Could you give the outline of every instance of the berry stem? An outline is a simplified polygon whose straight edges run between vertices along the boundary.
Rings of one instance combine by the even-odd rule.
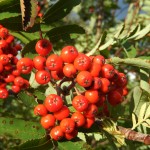
[[[77,88],[75,86],[74,88],[77,95],[81,95],[81,94]]]

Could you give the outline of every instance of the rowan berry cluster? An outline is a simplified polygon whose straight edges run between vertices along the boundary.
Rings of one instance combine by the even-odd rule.
[[[75,94],[72,100],[73,111],[70,110],[65,101],[65,96],[69,93],[63,90],[57,94],[51,94],[46,97],[43,104],[39,104],[35,107],[34,111],[35,115],[41,115],[41,124],[45,129],[50,130],[50,134],[51,138],[55,140],[59,140],[65,137],[68,141],[77,136],[79,127],[90,128],[94,123],[96,117],[100,116],[102,112],[98,110],[101,106],[106,111],[108,106],[104,103],[107,101],[113,106],[120,104],[123,100],[123,96],[125,95],[127,80],[125,74],[118,71],[111,65],[106,63],[105,59],[102,55],[92,56],[88,56],[83,53],[79,53],[77,49],[73,46],[67,46],[62,49],[60,55],[54,54],[47,56],[52,49],[52,44],[47,40],[43,39],[38,41],[35,48],[36,52],[40,55],[33,59],[34,65],[37,70],[35,77],[36,81],[40,84],[47,84],[49,81],[54,80],[60,81],[59,87],[65,81],[71,81],[73,86],[67,88],[67,90],[74,90]],[[77,85],[85,89],[85,90],[81,92],[77,90],[76,85]]]
[[[1,25],[0,26],[0,98],[3,99],[7,98],[9,94],[9,90],[10,91],[14,93],[18,93],[21,89],[26,88],[29,86],[29,82],[20,76],[22,72],[22,61],[20,62],[17,57],[18,53],[22,48],[20,44],[15,43],[14,38],[15,40],[14,36],[9,33],[8,29],[7,29]]]

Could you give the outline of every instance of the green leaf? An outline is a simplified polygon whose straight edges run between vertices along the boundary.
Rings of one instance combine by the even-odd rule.
[[[19,31],[23,30],[22,29],[22,24],[21,15],[19,16],[14,17],[12,16],[11,18],[3,19],[1,22],[2,26],[3,25],[10,30]]]
[[[0,12],[9,12],[7,11],[12,12],[14,12],[12,13],[16,12],[20,13],[21,12],[20,7],[20,1],[18,0],[0,0]]]
[[[135,34],[132,36],[127,39],[133,39],[138,40],[142,38],[147,35],[150,31],[150,24],[148,25],[140,31]]]
[[[50,94],[57,94],[56,90],[51,83],[48,83],[49,87],[47,88],[45,92],[45,96],[48,96]]]
[[[35,89],[41,85],[37,83],[35,79],[35,74],[32,70],[29,81],[31,87]]]
[[[107,32],[104,32],[95,46],[91,51],[86,54],[87,55],[89,56],[94,54],[97,50],[101,50],[100,51],[105,49],[105,46],[102,50],[101,47],[102,45],[103,47],[102,43],[103,44],[107,36]],[[104,43],[104,45],[105,45],[105,44]],[[107,47],[106,46],[106,48],[107,48]]]
[[[37,7],[38,5],[37,0],[20,0],[21,11],[22,15],[22,20],[23,28],[25,31],[29,28],[33,27],[35,20],[36,17],[38,12]]]
[[[49,8],[49,9],[43,17],[43,21],[46,23],[50,24],[51,23],[59,20],[63,18],[71,11],[73,7],[79,4],[80,4],[81,0],[68,0],[70,1],[63,0],[59,0],[58,2]]]
[[[61,150],[92,150],[92,149],[89,145],[82,141],[78,140],[74,140],[70,141],[58,142],[58,149]]]
[[[49,150],[53,149],[53,145],[52,140],[48,139],[45,137],[43,138],[37,139],[29,140],[20,145],[16,147],[15,146],[15,150],[36,150],[34,149],[39,150]]]
[[[150,60],[150,56],[141,56],[137,58],[148,60]]]
[[[33,107],[38,104],[35,102],[35,99],[33,95],[31,95],[33,94],[26,91],[22,91],[20,92],[19,92],[17,96],[18,96],[19,99],[23,102],[26,107]]]
[[[40,138],[44,136],[45,135],[45,131],[44,130],[40,125],[40,123],[33,122],[29,121],[25,121],[21,119],[10,118],[0,117],[0,131],[1,135],[9,135],[13,137],[14,138],[21,139],[23,141],[34,139]]]
[[[28,55],[29,58],[31,58],[36,55],[37,55],[36,51],[35,50],[35,46],[38,40],[34,40],[32,41],[25,45],[25,46],[22,51],[22,55],[25,56],[23,55]]]
[[[144,90],[150,94],[150,90],[149,77],[149,70],[147,69],[140,69],[140,76],[141,78],[140,83],[140,87]]]
[[[66,25],[64,26],[58,27],[51,29],[48,33],[47,31],[47,35],[52,42],[55,42],[61,39],[62,39],[64,40],[69,38],[70,40],[70,35],[73,33],[80,34],[84,34],[85,32],[85,30],[81,27],[77,25]]]
[[[17,17],[21,14],[18,13],[15,13],[5,12],[1,12],[0,16],[0,20],[3,20],[8,18],[12,18],[13,15],[13,17]]]
[[[136,86],[133,91],[133,99],[132,104],[133,102],[132,107],[134,108],[133,112],[137,112],[138,105],[139,105],[142,94],[142,91],[139,86]]]
[[[46,98],[44,94],[41,90],[36,89],[34,92],[34,95],[38,98],[36,99],[43,100]]]

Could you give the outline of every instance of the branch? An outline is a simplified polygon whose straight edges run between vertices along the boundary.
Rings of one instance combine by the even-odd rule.
[[[141,142],[147,145],[150,145],[150,135],[149,134],[145,134],[131,130],[130,128],[126,128],[119,126],[118,127],[119,131],[125,136],[125,138],[129,140]]]
[[[120,64],[122,65],[123,64],[134,66],[137,66],[138,67],[150,69],[150,61],[149,60],[145,60],[137,58],[130,58],[122,59],[118,57],[114,57],[110,59],[107,59],[107,63],[117,64],[115,65]]]

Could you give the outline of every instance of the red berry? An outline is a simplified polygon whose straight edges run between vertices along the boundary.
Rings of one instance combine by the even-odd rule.
[[[99,77],[99,75],[101,70],[101,66],[99,64],[93,63],[92,64],[89,70],[89,71],[93,77]]]
[[[14,81],[15,77],[14,75],[10,74],[6,76],[8,77],[5,78],[5,82],[9,83]]]
[[[37,83],[42,84],[47,84],[50,80],[50,73],[48,71],[44,70],[39,70],[41,71],[37,71],[35,74],[35,78],[37,82]]]
[[[4,71],[3,70],[3,66],[1,62],[0,64],[0,72]]]
[[[95,77],[94,76],[92,85],[91,89],[96,90],[100,89],[102,84],[101,78],[97,77]]]
[[[62,107],[63,105],[63,101],[61,97],[55,94],[51,94],[47,96],[44,102],[44,104],[49,111],[51,112],[55,112],[59,111]]]
[[[0,98],[3,99],[7,98],[8,97],[8,93],[7,89],[3,88],[0,88]]]
[[[14,41],[14,37],[15,36],[9,35],[6,40],[7,43],[10,44]]]
[[[17,68],[21,73],[25,74],[29,74],[31,71],[33,67],[33,61],[29,58],[21,58],[17,63]]]
[[[22,87],[24,83],[24,79],[21,77],[19,76],[15,78],[14,81],[14,85],[21,87]]]
[[[47,115],[41,117],[41,121],[40,121],[43,128],[47,129],[54,126],[55,124],[55,119],[56,121],[55,117],[51,114],[47,114]]]
[[[8,29],[7,29],[3,27],[1,28],[0,29],[0,37],[3,39],[8,38],[6,37],[10,34],[9,33]]]
[[[82,95],[78,95],[74,97],[72,101],[72,104],[73,106],[76,110],[81,112],[85,110],[86,109],[87,109],[89,103],[86,97]]]
[[[51,138],[57,141],[62,139],[64,137],[64,133],[61,128],[60,126],[55,126],[55,128],[54,126],[50,132],[50,134]]]
[[[55,54],[53,54],[49,56],[46,61],[46,65],[49,70],[53,71],[57,71],[61,70],[63,66],[63,62],[61,57]]]
[[[38,54],[42,56],[46,56],[47,55],[51,52],[53,47],[51,42],[50,41],[46,39],[41,39],[43,40],[39,40],[36,44],[35,49]]]
[[[110,81],[106,78],[101,78],[102,83],[101,88],[100,90],[104,93],[110,92],[109,91],[110,85]]]
[[[79,73],[76,78],[77,82],[80,86],[87,87],[91,86],[93,78],[91,74],[87,71],[83,71],[79,72]]]
[[[128,93],[128,88],[126,87],[124,88],[123,89],[123,96],[126,96]]]
[[[19,86],[13,85],[12,84],[11,90],[15,93],[19,93],[21,89]]]
[[[85,96],[90,103],[97,103],[99,99],[99,92],[96,90],[88,90],[85,92]]]
[[[116,82],[116,85],[119,87],[125,87],[127,84],[127,79],[124,73],[118,73],[118,78]]]
[[[63,68],[63,72],[65,76],[70,78],[75,76],[76,72],[77,72],[76,69],[73,64],[66,64]]]
[[[123,100],[122,96],[119,91],[115,90],[108,93],[108,102],[113,106],[115,106],[121,103]]]
[[[80,112],[76,112],[72,114],[71,119],[75,121],[73,122],[75,122],[77,127],[80,127],[84,125],[85,123],[85,119],[84,115]]]
[[[4,64],[2,65],[7,65],[8,64],[10,59],[9,59],[8,55],[4,54],[3,54],[1,55],[0,56],[0,63]]]
[[[0,40],[0,47],[1,53],[6,53],[6,52],[8,48],[8,43],[4,40]]]
[[[70,133],[65,133],[64,136],[67,140],[71,140],[77,136],[78,132],[76,129],[74,130]]]
[[[93,62],[93,63],[100,64],[98,65],[103,66],[105,63],[105,59],[102,55],[98,55],[94,57]]]
[[[85,123],[83,127],[88,129],[91,128],[95,121],[95,118],[86,118],[86,119]]]
[[[51,77],[55,80],[59,80],[63,78],[64,76],[63,72],[62,71],[62,70],[58,71],[51,71],[50,74],[51,72]]]
[[[63,48],[61,52],[61,55],[60,55],[64,62],[70,63],[74,62],[75,58],[78,56],[78,52],[76,48],[72,46],[67,46]]]
[[[34,114],[36,115],[43,116],[47,115],[47,111],[46,107],[42,104],[38,104],[34,109]]]
[[[44,70],[46,59],[45,57],[39,56],[35,56],[33,60],[34,68],[38,70]]]
[[[74,65],[76,69],[80,71],[84,71],[89,69],[91,65],[91,59],[89,57],[82,53],[80,53],[76,58],[74,61]]]
[[[75,128],[75,124],[74,120],[73,120],[70,118],[66,118],[64,119],[60,122],[60,126],[63,132],[68,133],[74,132],[73,131]]]
[[[104,78],[105,78],[109,79],[113,77],[115,73],[115,70],[113,66],[109,64],[106,64],[102,66],[101,72],[101,76]]]
[[[59,111],[55,112],[54,113],[54,117],[58,120],[63,120],[63,119],[68,117],[70,113],[70,111],[68,107],[64,105]]]
[[[20,76],[21,72],[20,71],[16,69],[17,70],[13,70],[12,73],[14,76]]]
[[[95,104],[99,107],[103,106],[105,101],[106,101],[106,95],[102,94],[99,95],[99,101]]]
[[[84,116],[88,118],[92,118],[96,116],[98,113],[98,107],[97,106],[93,104],[89,104],[88,108],[84,111]]]

